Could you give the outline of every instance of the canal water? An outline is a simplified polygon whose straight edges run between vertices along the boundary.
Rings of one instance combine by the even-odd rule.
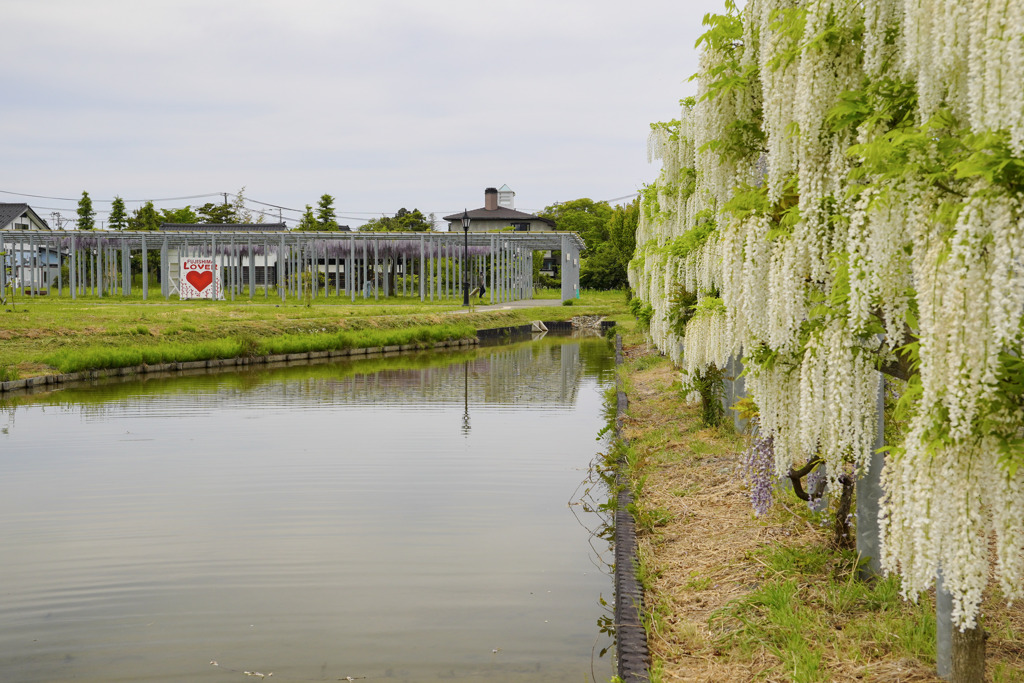
[[[0,403],[0,681],[242,681],[272,674],[275,681],[565,681],[608,680],[614,672],[610,656],[597,655],[611,644],[598,625],[613,597],[605,542],[592,535],[602,522],[579,501],[600,502],[601,488],[588,483],[590,463],[603,445],[595,439],[603,424],[603,392],[613,380],[612,353],[604,340],[549,339],[462,352],[164,378],[72,389]]]

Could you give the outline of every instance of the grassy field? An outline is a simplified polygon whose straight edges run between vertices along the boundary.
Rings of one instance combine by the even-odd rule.
[[[53,373],[154,362],[182,361],[268,353],[289,353],[364,345],[371,346],[467,336],[476,329],[523,324],[533,320],[565,320],[577,315],[604,315],[616,320],[628,317],[623,292],[585,292],[568,307],[555,298],[551,299],[551,306],[481,310],[477,301],[469,312],[454,300],[420,302],[418,298],[402,297],[381,300],[336,298],[316,299],[308,306],[293,299],[283,302],[273,297],[218,302],[106,297],[43,297],[19,298],[0,307],[0,381]]]

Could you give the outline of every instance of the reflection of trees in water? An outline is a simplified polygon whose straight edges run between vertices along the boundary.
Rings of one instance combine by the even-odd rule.
[[[0,423],[0,434],[7,434],[14,425],[15,415],[15,405],[0,405],[0,414],[4,415],[5,419],[1,425]]]
[[[342,403],[366,403],[384,400],[391,402],[445,403],[464,400],[466,391],[470,405],[571,405],[575,402],[583,373],[578,342],[555,346],[533,347],[527,345],[514,348],[493,350],[488,355],[467,362],[418,370],[384,370],[377,373],[326,381],[322,387],[309,387],[313,391],[320,389],[323,398]]]
[[[374,404],[423,405],[468,402],[469,406],[494,405],[519,406],[569,406],[575,403],[583,376],[611,371],[610,356],[602,340],[529,343],[416,360],[407,357],[280,368],[260,368],[250,372],[207,374],[54,392],[37,396],[26,396],[0,407],[8,414],[11,425],[17,405],[46,405],[78,413],[85,419],[103,419],[113,414],[124,417],[135,415],[179,417],[214,414],[218,409],[317,409],[339,404]],[[427,367],[407,367],[420,363]]]

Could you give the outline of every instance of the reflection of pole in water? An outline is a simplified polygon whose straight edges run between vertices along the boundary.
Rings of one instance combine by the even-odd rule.
[[[561,374],[561,384],[560,399],[562,403],[573,403],[580,373],[580,346],[578,342],[570,344],[564,344],[560,346],[561,362],[560,368]]]
[[[468,436],[470,431],[470,420],[468,408],[468,372],[469,362],[467,359],[464,363],[464,412],[462,424],[462,431],[464,436]]]

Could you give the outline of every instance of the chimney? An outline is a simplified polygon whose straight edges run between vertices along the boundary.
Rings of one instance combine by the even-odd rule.
[[[484,207],[486,210],[493,211],[498,209],[498,189],[491,187],[485,189],[485,203]]]

